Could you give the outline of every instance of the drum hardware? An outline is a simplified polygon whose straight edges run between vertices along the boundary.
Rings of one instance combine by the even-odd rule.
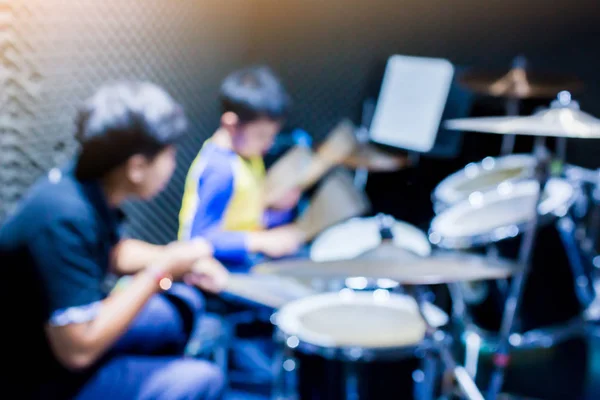
[[[405,222],[399,221],[388,215],[380,214],[373,217],[354,218],[336,225],[324,231],[313,241],[310,251],[310,257],[312,262],[335,261],[340,261],[357,258],[372,263],[385,259],[408,260],[421,256],[428,256],[431,251],[431,245],[423,231]],[[314,276],[312,279],[320,283],[321,287],[331,291],[340,290],[345,287],[357,290],[395,289],[399,286],[398,282],[385,278],[368,278],[359,274],[347,276],[338,280]]]
[[[453,205],[468,198],[471,194],[497,188],[501,185],[507,187],[507,184],[529,179],[533,176],[535,160],[531,154],[513,154],[499,157],[487,157],[477,163],[470,163],[460,170],[450,175],[437,185],[432,195],[432,201],[435,213],[438,214]]]
[[[461,77],[460,81],[465,87],[481,94],[505,98],[505,108],[507,116],[518,116],[521,100],[533,98],[551,98],[561,91],[568,90],[573,91],[581,89],[583,85],[577,78],[565,76],[533,73],[527,70],[527,61],[524,56],[520,55],[513,59],[511,68],[506,74],[478,72],[468,72]],[[507,155],[513,152],[516,136],[511,133],[502,138],[501,155]]]
[[[513,98],[522,100],[527,99],[549,99],[555,96],[559,91],[568,90],[572,92],[583,90],[583,83],[576,77],[557,74],[553,74],[546,72],[535,72],[526,69],[527,60],[522,55],[516,57],[512,63],[512,68],[507,72],[499,71],[495,72],[489,71],[468,71],[459,78],[459,82],[465,87],[470,90],[481,94],[504,98]]]
[[[594,117],[589,114],[571,107],[547,108],[530,116],[514,117],[481,117],[447,120],[446,127],[451,130],[457,130],[498,134],[502,135],[515,133],[525,135],[534,136],[543,141],[544,137],[557,137],[587,139],[595,139],[600,138],[600,119]]]
[[[391,279],[402,285],[432,285],[445,284],[468,281],[504,279],[517,275],[521,270],[520,264],[500,259],[493,260],[478,255],[441,251],[436,251],[427,257],[420,257],[409,255],[403,259],[386,257],[380,258],[359,258],[343,260],[315,262],[308,260],[285,260],[260,264],[252,268],[252,273],[301,278],[317,278],[327,280],[343,279],[357,276],[374,279]]]
[[[413,373],[415,364],[432,349],[434,344],[424,339],[426,326],[419,312],[419,306],[411,296],[400,294],[377,292],[357,292],[345,289],[337,293],[320,294],[287,304],[276,313],[274,323],[276,327],[275,340],[281,344],[275,365],[277,373],[273,391],[275,399],[314,398],[348,399],[377,398],[403,398],[432,399],[427,394],[431,387],[423,371],[417,370]],[[438,328],[446,324],[448,319],[444,312],[429,304],[423,304],[423,312],[431,326]],[[449,345],[449,336],[436,334],[436,344]],[[431,364],[424,363],[425,370],[437,371],[436,360]],[[405,386],[410,380],[413,392]]]
[[[539,140],[536,144],[535,155],[538,162],[536,170],[536,179],[539,183],[539,187],[535,204],[533,215],[524,234],[524,239],[519,254],[519,264],[523,267],[522,271],[514,276],[511,285],[500,327],[498,348],[494,356],[494,362],[495,368],[492,374],[488,391],[487,400],[495,400],[501,390],[504,379],[504,371],[510,356],[510,338],[518,322],[516,319],[518,310],[532,257],[532,252],[538,225],[538,208],[541,203],[542,197],[547,182],[550,176],[549,172],[550,156],[544,147],[539,145]]]
[[[372,99],[368,99],[363,102],[361,124],[355,132],[359,145],[365,146],[369,141],[369,129],[374,113],[375,107],[375,103]],[[360,167],[355,170],[354,182],[356,187],[360,190],[365,191],[369,173],[368,169],[364,167]]]
[[[456,120],[446,124],[450,129],[467,130],[500,134],[517,133],[536,136],[534,151],[536,155],[537,164],[536,173],[536,180],[539,184],[532,218],[528,221],[528,227],[525,231],[519,254],[519,264],[523,266],[523,270],[513,277],[508,298],[506,302],[501,324],[498,345],[493,358],[494,370],[492,374],[488,391],[488,398],[492,400],[496,399],[502,387],[504,378],[504,371],[510,360],[511,339],[514,331],[518,329],[518,322],[517,313],[523,294],[524,285],[531,266],[532,250],[535,242],[539,219],[538,207],[542,204],[542,197],[550,176],[550,157],[544,145],[544,137],[551,136],[566,138],[566,137],[589,138],[600,137],[600,121],[588,114],[582,112],[575,107],[564,107],[560,97],[558,103],[553,103],[550,109],[537,113],[530,117],[499,117]]]
[[[447,344],[443,343],[444,333],[431,325],[425,312],[427,305],[427,292],[420,286],[410,287],[410,291],[417,303],[419,312],[426,325],[425,336],[427,341],[434,344],[435,354],[440,358],[444,370],[443,374],[445,378],[442,387],[442,399],[447,398],[451,395],[451,387],[448,382],[450,375],[454,380],[466,399],[473,400],[484,400],[483,396],[479,390],[473,379],[467,372],[465,368],[457,364]],[[432,378],[434,374],[430,369],[426,374],[429,378],[429,383],[426,387],[433,388],[433,383]],[[433,399],[433,395],[430,391],[424,394],[424,399]],[[434,355],[430,350],[425,359],[427,360]]]

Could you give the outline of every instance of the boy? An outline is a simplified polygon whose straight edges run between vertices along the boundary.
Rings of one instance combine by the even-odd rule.
[[[55,169],[33,186],[16,211],[0,228],[0,252],[4,283],[2,304],[25,298],[22,304],[5,308],[4,319],[11,327],[4,329],[7,347],[3,359],[17,380],[7,380],[4,389],[15,382],[26,380],[25,386],[15,386],[20,398],[69,399],[174,399],[190,398],[217,399],[221,397],[224,386],[220,370],[205,361],[181,358],[180,354],[202,305],[202,299],[195,288],[182,284],[171,284],[172,280],[187,278],[206,290],[219,292],[227,271],[214,267],[193,275],[195,265],[211,259],[212,249],[204,240],[175,242],[166,246],[158,246],[131,239],[122,241],[119,236],[120,215],[118,208],[125,200],[132,198],[149,199],[161,191],[170,179],[175,165],[174,143],[186,130],[186,119],[180,106],[162,89],[147,83],[124,83],[103,87],[79,111],[76,130],[82,148],[73,163],[63,170]],[[129,285],[108,294],[101,288],[110,265],[116,273],[134,275]]]
[[[300,191],[293,191],[270,209],[264,208],[262,192],[265,173],[263,159],[281,128],[290,106],[290,98],[277,78],[267,67],[251,67],[230,74],[222,83],[220,97],[222,112],[219,129],[205,143],[191,166],[187,177],[180,215],[180,240],[203,236],[213,245],[215,257],[231,268],[245,269],[252,264],[251,256],[257,254],[275,258],[294,254],[301,244],[301,233],[288,224],[294,216],[293,211],[300,196]]]

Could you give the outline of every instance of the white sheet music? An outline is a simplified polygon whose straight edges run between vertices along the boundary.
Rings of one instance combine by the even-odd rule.
[[[430,58],[395,55],[388,60],[379,97],[370,130],[370,139],[375,142],[416,152],[427,152],[433,149],[453,78],[454,72],[454,67],[448,60],[437,58]]]

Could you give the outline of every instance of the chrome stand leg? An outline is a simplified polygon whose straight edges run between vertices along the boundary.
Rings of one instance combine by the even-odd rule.
[[[482,339],[477,333],[473,332],[469,332],[466,336],[465,343],[465,369],[474,380],[477,374],[479,357],[481,350]]]
[[[438,369],[438,364],[437,357],[428,350],[422,360],[422,365],[421,369],[414,372],[413,375],[413,380],[415,383],[415,390],[414,397],[418,400],[434,400],[434,390]]]
[[[424,289],[417,286],[410,288],[417,303],[419,312],[426,326],[425,343],[431,343],[434,349],[425,349],[429,353],[434,351],[439,357],[444,369],[444,374],[447,378],[451,374],[464,395],[469,400],[484,400],[483,396],[480,392],[472,379],[462,366],[458,366],[447,345],[444,332],[436,329],[429,322],[426,314],[424,311],[427,305],[426,293]],[[448,385],[444,385],[446,390]],[[443,395],[448,395],[447,391]]]
[[[346,400],[360,400],[359,389],[359,382],[358,371],[356,370],[357,366],[353,363],[346,364],[346,366],[345,396]]]
[[[516,136],[514,135],[504,135],[502,140],[501,151],[501,155],[507,155],[513,153],[515,144]],[[507,116],[515,116],[519,115],[519,99],[510,99],[507,100],[505,107]]]
[[[499,341],[497,350],[493,358],[494,367],[488,389],[487,400],[495,400],[503,386],[505,369],[508,365],[510,357],[510,338],[518,321],[517,310],[519,309],[526,281],[531,265],[539,218],[538,209],[549,175],[549,166],[550,158],[541,140],[536,140],[536,146],[535,151],[537,160],[536,175],[539,185],[532,218],[528,224],[519,253],[519,263],[522,267],[521,271],[513,277],[510,288],[509,295],[506,302],[499,333]]]
[[[594,299],[593,289],[585,267],[583,263],[583,258],[575,239],[575,223],[568,217],[563,217],[558,221],[557,226],[562,241],[565,248],[572,271],[574,280],[576,294],[582,306],[586,307],[590,305]]]

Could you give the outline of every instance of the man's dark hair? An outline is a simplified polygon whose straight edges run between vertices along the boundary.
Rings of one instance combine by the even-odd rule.
[[[81,179],[97,179],[126,162],[132,155],[140,154],[152,158],[167,147],[175,143],[187,130],[187,120],[182,108],[161,88],[151,83],[141,82],[127,82],[107,85],[101,88],[81,106],[76,119],[76,138],[81,146],[75,174]]]
[[[226,77],[221,86],[220,97],[222,112],[235,112],[242,123],[250,122],[262,118],[267,118],[273,120],[282,120],[287,116],[291,103],[290,97],[276,75],[267,66],[253,66],[235,72]]]

